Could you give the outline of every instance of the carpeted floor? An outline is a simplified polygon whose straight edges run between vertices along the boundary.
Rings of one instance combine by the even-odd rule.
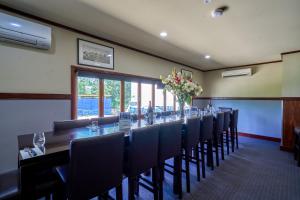
[[[284,152],[279,150],[279,143],[247,138],[245,137],[240,137],[240,149],[225,157],[225,161],[221,161],[220,166],[213,171],[208,168],[206,169],[207,175],[206,179],[202,178],[200,182],[196,182],[196,175],[194,165],[191,166],[191,193],[186,193],[184,175],[183,178],[183,199],[190,200],[202,199],[205,200],[276,200],[300,200],[300,168],[296,164],[291,153]],[[167,174],[164,185],[164,199],[177,199],[172,192],[172,178]],[[143,200],[153,199],[152,194],[144,189],[140,187],[140,196],[136,199]],[[124,180],[123,189],[124,199],[127,199],[127,180]]]

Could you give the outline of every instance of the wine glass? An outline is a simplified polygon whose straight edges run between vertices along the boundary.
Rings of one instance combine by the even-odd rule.
[[[38,133],[34,133],[33,139],[33,143],[34,147],[42,148],[44,146],[45,142],[45,137],[44,132],[40,132]]]
[[[92,120],[91,125],[91,131],[96,132],[98,128],[98,120]]]

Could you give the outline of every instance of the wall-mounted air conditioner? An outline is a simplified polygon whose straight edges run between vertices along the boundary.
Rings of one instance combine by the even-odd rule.
[[[32,21],[25,20],[21,18],[13,16],[3,13],[0,12],[0,41],[15,43],[22,45],[31,46],[36,48],[45,49],[50,49],[51,47],[51,28],[40,24],[31,22]]]
[[[250,68],[246,68],[248,69],[242,69],[234,70],[226,71],[222,72],[222,76],[223,78],[226,77],[243,76],[251,76],[252,74],[252,69]]]

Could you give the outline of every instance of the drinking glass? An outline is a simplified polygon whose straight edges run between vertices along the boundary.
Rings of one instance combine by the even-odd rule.
[[[91,123],[91,129],[93,132],[97,131],[98,127],[98,120],[93,120]]]
[[[34,147],[42,148],[44,146],[45,142],[45,137],[44,132],[39,132],[41,133],[34,133],[33,139],[33,143]]]

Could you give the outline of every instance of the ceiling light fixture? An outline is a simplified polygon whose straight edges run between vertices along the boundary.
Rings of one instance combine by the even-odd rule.
[[[205,59],[210,59],[212,57],[209,55],[205,55]]]
[[[208,4],[212,2],[212,0],[203,0],[204,4]]]
[[[17,23],[10,23],[11,26],[16,27],[21,27],[21,25]]]
[[[165,37],[168,35],[167,32],[164,31],[160,33],[160,36],[164,38]]]
[[[228,11],[228,6],[224,6],[220,7],[216,9],[211,12],[211,16],[214,18],[222,16],[227,9]]]

